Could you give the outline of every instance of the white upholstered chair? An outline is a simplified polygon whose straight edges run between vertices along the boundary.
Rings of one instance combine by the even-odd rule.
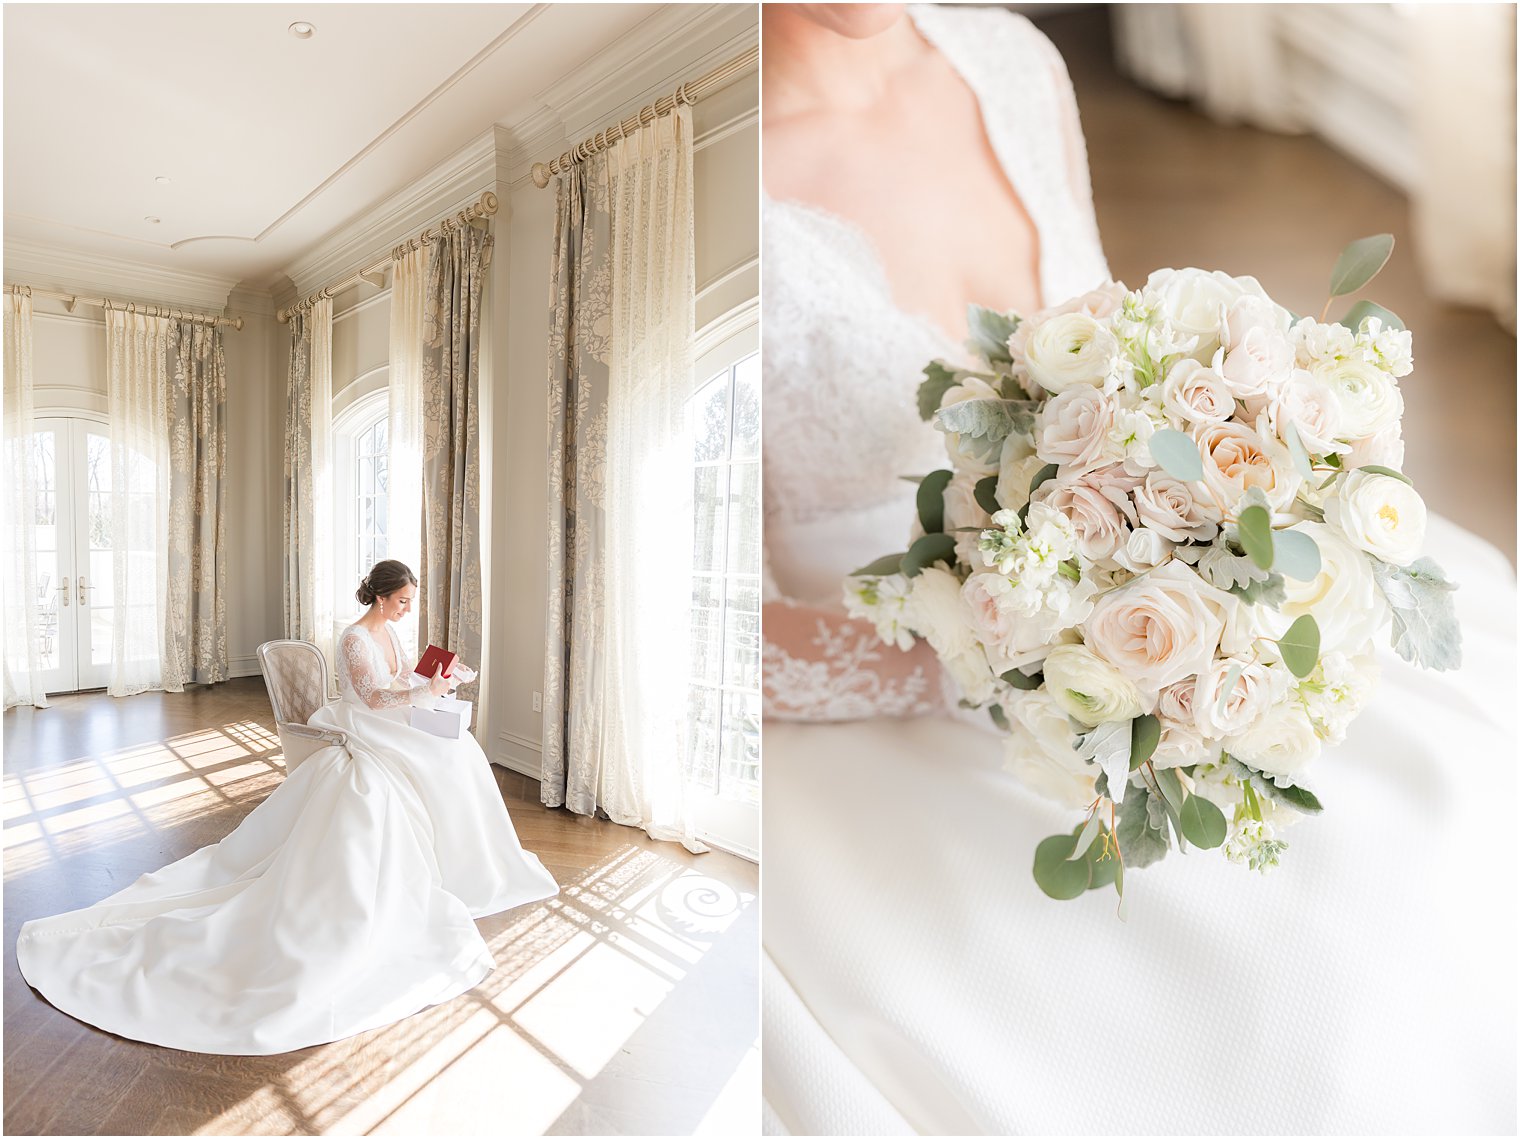
[[[315,751],[331,745],[347,746],[347,735],[340,731],[309,726],[307,722],[313,713],[327,702],[329,690],[327,664],[321,650],[311,643],[299,640],[272,640],[258,646],[257,654],[273,709],[288,774]]]

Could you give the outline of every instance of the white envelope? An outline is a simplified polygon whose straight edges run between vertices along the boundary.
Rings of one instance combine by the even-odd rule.
[[[442,738],[459,739],[465,734],[471,722],[472,702],[451,697],[438,697],[434,708],[414,706],[410,709],[410,723],[413,727]]]

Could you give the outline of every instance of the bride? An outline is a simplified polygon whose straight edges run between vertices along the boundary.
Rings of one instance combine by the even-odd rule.
[[[338,676],[341,699],[316,711],[310,723],[347,733],[348,745],[320,749],[302,763],[224,839],[163,868],[88,908],[24,923],[16,945],[19,968],[28,982],[64,1013],[122,1036],[183,1050],[228,1055],[270,1055],[328,1042],[382,1026],[472,989],[496,964],[473,919],[555,895],[558,885],[536,857],[521,848],[484,753],[471,735],[446,740],[409,727],[408,711],[448,692],[455,682],[436,674],[427,685],[407,686],[408,668],[392,624],[410,612],[418,580],[403,563],[380,561],[361,584],[356,597],[369,608],[339,639]]]
[[[841,612],[841,577],[877,554],[902,548],[914,505],[909,476],[945,465],[942,438],[914,413],[919,368],[934,356],[964,360],[966,302],[1031,313],[1107,281],[1072,86],[1056,49],[1025,19],[1000,8],[768,4],[764,10],[764,336],[766,528],[765,1090],[767,1131],[803,1134],[1075,1132],[1512,1132],[1515,1128],[1515,857],[1506,830],[1514,794],[1514,574],[1496,549],[1435,518],[1427,548],[1457,582],[1466,663],[1459,673],[1421,673],[1384,651],[1381,688],[1344,743],[1321,759],[1324,815],[1297,828],[1286,864],[1267,878],[1218,859],[1175,857],[1130,879],[1128,922],[1117,921],[1111,892],[1057,904],[1038,892],[1030,871],[1035,844],[1072,820],[1003,770],[1000,739],[960,713],[927,648],[902,653]]]

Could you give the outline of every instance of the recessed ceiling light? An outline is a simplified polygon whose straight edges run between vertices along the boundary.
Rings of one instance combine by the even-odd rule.
[[[158,224],[162,221],[158,216],[145,216],[144,221],[151,224]]]
[[[290,24],[288,30],[291,35],[299,39],[310,39],[314,34],[316,29],[314,25],[309,22],[303,21],[298,21]]]
[[[169,176],[158,176],[154,178],[156,183],[162,185],[170,184],[172,180]]]

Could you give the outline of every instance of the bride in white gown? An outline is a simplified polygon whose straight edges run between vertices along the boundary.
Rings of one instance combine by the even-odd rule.
[[[1457,673],[1420,672],[1384,651],[1380,691],[1342,744],[1319,761],[1325,814],[1296,828],[1284,866],[1265,877],[1217,858],[1172,857],[1131,879],[1128,922],[1116,919],[1111,892],[1058,904],[1040,893],[1030,874],[1035,843],[1072,825],[1066,813],[1003,772],[998,738],[947,710],[932,655],[889,648],[839,609],[841,576],[904,542],[915,490],[898,477],[944,466],[942,439],[913,412],[920,367],[934,356],[959,357],[966,299],[1026,312],[1080,293],[1109,277],[1096,229],[1075,99],[1058,53],[1026,19],[997,8],[821,9],[766,8],[764,306],[766,605],[764,1081],[767,1131],[803,1134],[981,1133],[1515,1132],[1516,873],[1507,821],[1514,804],[1514,574],[1498,550],[1436,518],[1426,548],[1458,583],[1465,666]],[[1001,256],[956,256],[969,242]]]
[[[125,1037],[189,1051],[233,1055],[280,1054],[377,1028],[472,989],[496,964],[473,919],[557,894],[556,882],[535,856],[521,848],[484,753],[470,734],[448,740],[409,727],[408,709],[448,690],[442,676],[423,688],[395,682],[410,673],[392,624],[410,608],[417,581],[404,564],[380,562],[359,590],[371,609],[338,640],[339,699],[314,713],[311,724],[346,732],[349,745],[323,748],[305,760],[225,838],[155,872],[91,907],[24,923],[17,942],[18,965],[27,981],[66,1014]]]

